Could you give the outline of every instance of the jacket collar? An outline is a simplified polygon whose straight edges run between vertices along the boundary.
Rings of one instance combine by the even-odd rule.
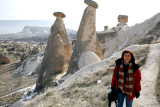
[[[118,67],[122,62],[123,61],[122,58],[120,58],[115,61],[115,62]],[[138,65],[134,63],[133,64],[133,68],[136,73],[137,69],[139,69],[139,65]]]

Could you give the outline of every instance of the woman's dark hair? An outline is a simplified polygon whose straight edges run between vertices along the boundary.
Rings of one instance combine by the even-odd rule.
[[[124,62],[124,54],[126,53],[130,53],[131,54],[131,58],[130,63],[131,61],[134,65],[135,61],[135,59],[133,55],[132,51],[128,50],[124,50],[126,51],[123,51],[121,58]]]

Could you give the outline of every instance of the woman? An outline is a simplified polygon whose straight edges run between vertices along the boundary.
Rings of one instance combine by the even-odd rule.
[[[127,50],[123,51],[121,58],[116,60],[115,62],[116,64],[113,74],[111,85],[111,88],[113,92],[118,91],[118,107],[123,107],[124,98],[126,98],[126,107],[132,107],[133,98],[136,97],[137,99],[140,95],[141,85],[140,83],[141,79],[141,74],[139,68],[140,67],[136,64],[135,63],[135,59],[132,52],[130,50]]]

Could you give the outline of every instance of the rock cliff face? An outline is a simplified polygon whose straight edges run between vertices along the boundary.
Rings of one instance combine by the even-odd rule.
[[[74,73],[78,70],[79,70],[78,63],[81,56],[83,52],[89,51],[93,51],[102,61],[103,59],[103,53],[100,46],[99,42],[97,38],[96,31],[95,23],[96,21],[95,22],[96,16],[96,7],[94,6],[92,6],[92,1],[90,1],[89,6],[85,9],[80,25],[79,29],[77,33],[77,40],[75,45],[74,48],[70,63],[67,73],[67,74],[69,73],[73,74]],[[87,1],[87,2],[84,3],[88,4],[88,2],[88,0]],[[96,3],[95,1],[94,4]]]
[[[51,81],[52,75],[59,73],[65,73],[68,67],[71,55],[72,45],[71,46],[71,41],[68,35],[67,34],[64,23],[62,18],[66,17],[65,16],[63,13],[59,12],[55,12],[54,14],[57,18],[54,24],[51,28],[50,33],[48,40],[47,45],[41,67],[39,77],[37,82],[36,89],[37,90],[41,88],[45,85],[49,84]]]

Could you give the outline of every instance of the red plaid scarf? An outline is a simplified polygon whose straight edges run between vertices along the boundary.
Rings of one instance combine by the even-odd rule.
[[[133,79],[134,73],[132,63],[129,63],[128,70],[128,72],[126,76],[126,81],[124,84],[124,77],[125,79],[124,74],[123,61],[121,65],[120,64],[119,72],[118,87],[122,92],[122,93],[126,94],[130,96],[132,96],[133,84]]]

